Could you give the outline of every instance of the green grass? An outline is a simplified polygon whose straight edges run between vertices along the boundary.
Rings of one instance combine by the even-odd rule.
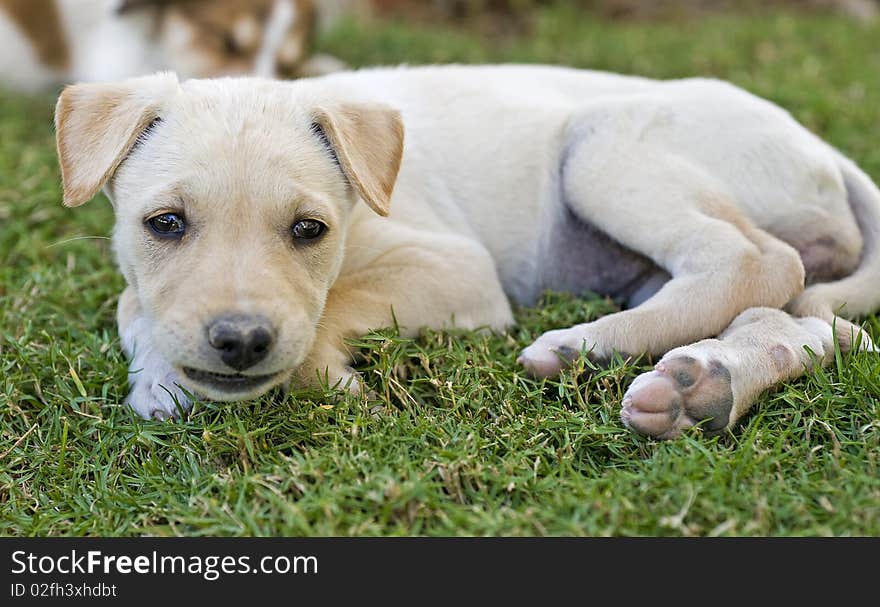
[[[660,535],[880,535],[880,356],[848,354],[836,365],[769,392],[734,432],[709,439],[695,433],[673,442],[656,442],[627,433],[618,419],[618,403],[628,382],[647,366],[619,361],[609,369],[540,383],[523,378],[515,364],[515,353],[541,332],[613,310],[607,302],[550,295],[544,307],[518,311],[519,327],[504,336],[428,332],[418,340],[399,339],[389,330],[365,337],[361,343],[368,358],[361,370],[380,399],[369,402],[314,392],[238,404],[198,403],[187,420],[175,423],[143,422],[119,404],[126,391],[126,366],[119,348],[113,312],[123,282],[114,269],[107,240],[76,238],[109,235],[113,214],[103,199],[75,211],[61,207],[51,124],[52,98],[0,98],[0,535],[247,535],[308,534],[337,535],[639,534]],[[691,23],[622,25],[584,20],[563,11],[542,13],[531,37],[489,39],[472,32],[381,24],[366,29],[347,24],[326,37],[322,46],[354,64],[507,61],[554,62],[662,77],[710,74],[727,78],[786,106],[804,123],[858,160],[876,179],[880,176],[880,29],[827,18],[723,18]],[[880,318],[865,319],[874,337],[880,336]]]

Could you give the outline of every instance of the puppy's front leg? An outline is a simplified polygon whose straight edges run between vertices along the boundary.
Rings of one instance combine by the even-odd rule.
[[[422,327],[439,329],[449,327],[468,329],[484,328],[501,329],[513,323],[512,313],[490,255],[478,242],[458,236],[419,233],[409,235],[406,241],[396,243],[367,263],[343,273],[330,291],[312,351],[295,375],[294,382],[301,385],[313,385],[324,381],[356,392],[361,388],[357,374],[350,368],[354,356],[344,341],[362,336],[374,329],[397,325],[405,336],[415,336]]]
[[[154,346],[151,335],[150,321],[144,315],[134,289],[128,285],[120,297],[117,314],[118,325],[123,349],[130,361],[129,370],[129,379],[130,391],[124,402],[145,419],[159,419],[176,418],[191,407],[191,401],[178,384],[179,380],[175,371]]]

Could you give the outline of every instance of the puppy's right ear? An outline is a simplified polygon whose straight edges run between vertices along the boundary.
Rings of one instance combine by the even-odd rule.
[[[163,73],[116,83],[94,83],[73,85],[64,89],[57,102],[55,116],[57,152],[61,169],[64,206],[75,207],[93,198],[112,176],[141,134],[154,119],[158,118],[161,108],[179,89],[177,77],[172,73]]]

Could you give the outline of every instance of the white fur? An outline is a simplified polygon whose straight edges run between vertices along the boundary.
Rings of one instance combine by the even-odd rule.
[[[736,199],[748,216],[759,225],[765,225],[809,205],[837,215],[849,214],[835,152],[797,124],[781,109],[725,82],[696,79],[663,82],[591,71],[529,66],[475,67],[456,66],[412,69],[383,69],[337,74],[301,85],[302,96],[382,102],[401,109],[409,143],[395,190],[391,213],[403,220],[412,216],[436,215],[450,231],[473,235],[490,250],[506,285],[532,281],[539,269],[532,262],[560,207],[558,169],[561,156],[566,153],[566,128],[588,133],[589,153],[605,159],[600,169],[607,172],[644,152],[635,144],[649,144],[657,159],[671,151],[702,168],[703,174],[690,176],[698,188],[706,178],[718,189]],[[659,181],[650,183],[657,202],[674,197],[673,185]],[[603,218],[624,230],[637,228],[639,217],[622,215]],[[584,177],[585,186],[603,188],[601,181]],[[604,199],[605,191],[591,191],[590,198]],[[657,212],[668,217],[670,208],[657,206]],[[243,81],[229,84],[230,88],[249,86]],[[748,153],[731,154],[730,149],[745,149]]]
[[[440,66],[367,70],[287,83],[255,79],[192,80],[150,102],[166,120],[152,142],[117,173],[111,184],[117,212],[116,249],[124,274],[151,315],[165,315],[151,341],[176,368],[204,368],[217,355],[204,345],[203,320],[234,306],[240,289],[278,320],[286,347],[255,367],[255,377],[287,368],[307,379],[326,373],[331,382],[351,377],[344,340],[369,328],[395,323],[411,336],[423,325],[504,328],[513,321],[508,300],[531,303],[541,279],[544,247],[557,236],[560,215],[570,212],[669,273],[670,280],[638,306],[574,327],[547,333],[525,350],[519,361],[535,375],[551,375],[564,367],[556,353],[585,349],[604,357],[614,352],[658,354],[720,334],[723,349],[701,341],[690,350],[716,355],[728,367],[736,399],[729,423],[744,412],[761,389],[804,371],[803,344],[829,352],[829,331],[841,293],[852,311],[880,307],[879,190],[857,167],[774,105],[728,83],[704,79],[658,81],[598,72],[538,66]],[[189,300],[175,302],[149,295],[137,268],[149,268],[150,253],[141,245],[144,215],[184,184],[203,231],[174,255],[193,254],[175,276],[207,275],[205,282],[185,281]],[[349,205],[338,190],[345,181],[366,200],[370,191],[340,153],[334,165],[311,127],[316,116],[335,113],[359,128],[382,125],[357,143],[367,159],[360,171],[379,170],[388,160],[393,118],[405,124],[405,144],[387,219],[375,216],[389,205]],[[282,274],[304,257],[281,254],[276,226],[295,215],[296,191],[331,215],[337,257],[313,257],[296,285]],[[794,228],[842,245],[840,258],[864,250],[857,270],[847,279],[804,288],[805,268],[798,253],[780,234],[799,237]],[[148,374],[134,382],[141,392],[168,381],[168,367],[147,359]],[[325,298],[319,324],[308,325],[316,306],[290,302],[308,287]],[[797,315],[819,317],[801,322],[778,310],[802,294],[818,293]],[[641,396],[667,386],[670,377],[654,375],[637,382]],[[685,427],[677,423],[649,433],[669,438]]]
[[[121,335],[123,350],[130,359],[129,368],[129,381],[130,391],[124,402],[145,419],[165,419],[179,417],[181,411],[185,411],[191,409],[191,401],[180,386],[180,380],[175,370],[170,366],[165,357],[155,349],[151,335],[150,321],[144,317],[137,317],[123,329]]]
[[[278,50],[284,42],[286,33],[297,18],[295,3],[291,0],[275,0],[272,12],[264,32],[263,42],[255,61],[254,74],[258,76],[273,77],[277,74],[276,65]]]
[[[111,81],[152,72],[162,68],[166,61],[144,34],[152,26],[148,15],[128,15],[121,17],[116,14],[117,0],[56,0],[60,21],[68,43],[69,67],[66,73],[57,73],[48,69],[39,62],[29,41],[0,9],[0,82],[16,90],[35,91],[66,81]]]
[[[150,27],[149,15],[127,15],[122,19],[115,14],[117,0],[58,0],[66,31],[75,34],[67,36],[72,53],[71,81],[111,81],[151,72],[162,68],[161,61],[157,61],[156,50],[141,34]]]
[[[0,9],[0,84],[19,90],[31,92],[46,88],[58,80],[59,75],[48,69],[41,64],[28,39]]]

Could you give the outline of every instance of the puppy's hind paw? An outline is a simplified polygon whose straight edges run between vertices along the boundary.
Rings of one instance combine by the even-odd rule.
[[[731,376],[727,368],[717,361],[702,361],[686,354],[667,355],[655,366],[655,370],[637,376],[623,397],[621,419],[627,427],[641,434],[663,439],[671,439],[678,436],[687,428],[699,423],[706,432],[717,432],[727,427],[734,402],[731,384]]]
[[[133,386],[124,403],[129,406],[144,419],[154,419],[162,421],[170,419],[178,419],[191,408],[192,404],[189,398],[178,384],[176,375],[172,372],[158,377],[138,377],[137,374],[132,376]]]

